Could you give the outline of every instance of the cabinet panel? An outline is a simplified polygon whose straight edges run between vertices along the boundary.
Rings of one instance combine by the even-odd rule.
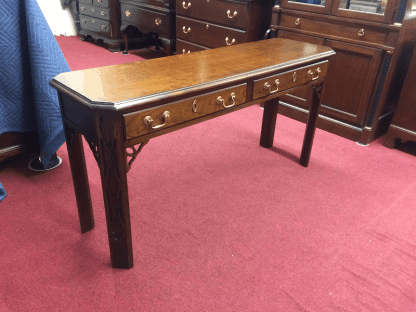
[[[327,40],[325,45],[329,46],[335,50],[336,55],[331,58],[323,94],[322,95],[322,105],[325,109],[325,113],[342,119],[357,125],[362,125],[363,123],[366,111],[371,99],[377,75],[382,53],[381,50],[365,47],[329,40]]]
[[[310,12],[328,14],[330,13],[332,4],[332,0],[315,0],[311,1],[301,0],[281,0],[281,7],[290,9]]]
[[[386,23],[393,23],[392,19],[395,12],[394,8],[397,6],[397,0],[333,0],[332,10],[332,14],[338,16],[353,18],[363,20]]]

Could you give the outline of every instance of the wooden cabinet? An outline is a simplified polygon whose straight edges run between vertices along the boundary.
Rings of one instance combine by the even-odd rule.
[[[121,12],[121,28],[123,37],[125,41],[125,52],[127,52],[129,39],[145,38],[148,45],[153,45],[166,51],[167,55],[172,55],[175,51],[175,0],[120,0]]]
[[[119,0],[78,0],[78,4],[80,27],[79,36],[84,41],[87,37],[91,37],[95,40],[101,40],[108,45],[109,50],[115,52],[120,51],[123,40],[120,30],[121,21],[120,20],[120,15]]]
[[[410,58],[409,51],[414,47],[416,40],[416,14],[412,14],[413,0],[322,0],[304,1],[281,0],[280,6],[276,5],[273,9],[272,20],[269,35],[329,46],[335,50],[337,54],[331,58],[322,98],[322,104],[317,127],[366,145],[386,132],[391,121],[404,78],[402,73],[406,71]],[[307,121],[307,105],[305,93],[301,91],[282,97],[279,112],[296,120]]]
[[[394,147],[396,140],[399,139],[403,142],[410,141],[416,142],[416,51],[415,51],[411,60],[399,99],[397,107],[392,122],[384,139],[384,145],[391,148]]]
[[[201,50],[220,47],[259,40],[263,38],[265,33],[269,26],[274,0],[238,0],[234,1],[224,0],[176,0],[176,33],[177,43],[176,50],[177,54],[182,53],[188,53]]]

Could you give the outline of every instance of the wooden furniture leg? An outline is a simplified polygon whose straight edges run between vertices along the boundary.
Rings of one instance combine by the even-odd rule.
[[[116,121],[110,116],[103,115],[100,119],[98,130],[99,134],[98,154],[106,216],[112,268],[119,268],[128,269],[133,267],[133,258],[130,219],[128,192],[127,176],[126,151],[124,147],[121,120]]]
[[[278,110],[279,98],[275,98],[264,103],[264,110],[263,115],[262,126],[261,131],[260,146],[267,148],[272,147],[274,138],[275,129],[276,121]]]
[[[88,178],[84,154],[84,152],[81,133],[76,132],[65,123],[64,124],[68,154],[74,187],[78,211],[81,228],[81,232],[84,233],[94,228],[94,220]]]
[[[323,85],[323,81],[318,84],[311,85],[312,91],[310,109],[304,137],[304,139],[300,159],[300,164],[305,167],[308,167],[312,146],[316,127],[316,123],[318,116]]]

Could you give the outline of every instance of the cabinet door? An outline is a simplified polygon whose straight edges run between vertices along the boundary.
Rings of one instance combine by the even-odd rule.
[[[327,40],[325,44],[335,50],[336,55],[331,57],[321,101],[322,105],[321,113],[357,125],[363,125],[364,120],[367,109],[371,100],[382,55],[382,50],[339,42],[337,41]]]
[[[310,12],[326,14],[330,14],[333,0],[281,0],[280,4],[282,8],[286,8],[290,9]]]
[[[393,16],[395,12],[397,5],[398,0],[333,0],[332,10],[332,14],[334,15],[357,19],[386,23],[393,23]]]

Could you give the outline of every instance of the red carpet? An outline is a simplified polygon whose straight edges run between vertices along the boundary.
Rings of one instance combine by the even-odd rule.
[[[109,251],[98,167],[86,143],[85,147],[96,223],[95,229],[83,235],[80,231],[66,148],[62,147],[57,154],[63,158],[63,165],[44,174],[30,172],[27,168],[27,160],[22,158],[9,160],[0,165],[0,180],[9,194],[0,205],[0,311],[188,311],[377,312],[416,312],[416,159],[413,154],[383,147],[380,140],[366,147],[317,129],[309,168],[303,168],[298,163],[304,129],[303,124],[279,115],[274,147],[268,150],[259,146],[262,108],[253,106],[224,116],[153,139],[142,151],[128,175],[135,265],[132,270],[117,270],[110,267]],[[128,58],[73,38],[57,37],[71,69],[123,62]],[[129,61],[141,60],[135,53],[130,53]],[[78,60],[80,50],[84,56]]]

